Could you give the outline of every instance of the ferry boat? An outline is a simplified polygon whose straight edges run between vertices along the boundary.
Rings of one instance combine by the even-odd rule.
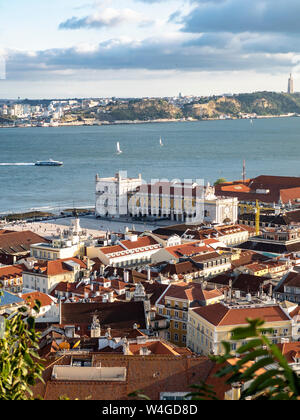
[[[55,161],[51,159],[47,160],[49,161],[37,161],[35,164],[35,166],[63,166],[63,162]]]

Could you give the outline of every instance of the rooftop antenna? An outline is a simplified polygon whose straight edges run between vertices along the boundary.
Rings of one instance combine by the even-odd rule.
[[[244,159],[243,164],[243,173],[242,171],[243,179],[243,183],[245,183],[246,179],[246,162]]]

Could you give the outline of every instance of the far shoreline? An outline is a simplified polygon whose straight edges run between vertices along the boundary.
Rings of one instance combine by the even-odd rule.
[[[105,126],[126,125],[152,124],[167,123],[198,123],[210,121],[227,121],[248,120],[267,119],[290,118],[299,118],[300,115],[296,114],[291,115],[276,115],[258,116],[251,118],[237,118],[233,117],[229,118],[216,118],[194,119],[167,119],[151,120],[143,121],[137,120],[131,121],[127,121],[129,120],[109,122],[107,121],[96,123],[91,124],[83,122],[81,123],[66,123],[50,124],[46,123],[46,125],[0,125],[0,128],[50,128],[73,127],[101,127]]]

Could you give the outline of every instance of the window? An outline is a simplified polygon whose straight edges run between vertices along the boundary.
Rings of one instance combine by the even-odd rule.
[[[92,360],[90,359],[74,359],[72,362],[72,366],[77,367],[91,367],[92,365]]]
[[[176,322],[175,321],[174,328],[178,330],[179,328],[179,324]]]
[[[179,341],[179,337],[178,334],[174,334],[174,341],[178,342]]]
[[[188,392],[183,393],[179,392],[177,393],[173,393],[163,392],[165,393],[161,393],[160,398],[163,401],[181,401],[186,399],[185,397],[190,393]]]

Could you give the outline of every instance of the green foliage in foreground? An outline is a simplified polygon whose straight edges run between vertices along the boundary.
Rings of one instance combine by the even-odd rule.
[[[300,395],[300,379],[290,366],[277,345],[270,342],[265,334],[273,331],[263,329],[264,322],[260,320],[253,320],[247,319],[248,326],[244,328],[238,328],[232,331],[232,340],[244,343],[236,351],[240,356],[238,361],[234,366],[226,362],[237,357],[231,351],[230,343],[222,342],[226,353],[222,356],[212,356],[211,359],[217,363],[223,366],[217,374],[218,378],[228,378],[224,381],[229,385],[238,384],[248,384],[242,388],[241,400],[249,399],[266,400],[297,400]],[[192,399],[200,400],[215,399],[215,393],[203,383],[198,390],[191,394]]]
[[[37,353],[39,337],[35,330],[35,321],[33,317],[29,317],[25,320],[22,320],[27,309],[23,308],[18,311],[14,316],[9,319],[5,320],[4,336],[0,337],[0,400],[28,400],[32,399],[32,394],[31,387],[34,386],[37,380],[43,381],[42,377],[43,367],[40,359]],[[40,306],[38,301],[33,309],[39,312]]]
[[[295,400],[299,399],[300,393],[300,380],[298,376],[291,368],[277,345],[271,343],[269,339],[266,337],[266,333],[272,333],[272,330],[263,329],[264,322],[260,320],[255,320],[247,319],[248,326],[243,328],[238,328],[232,331],[232,341],[244,342],[233,355],[231,351],[231,345],[227,342],[222,343],[225,350],[225,354],[221,356],[210,356],[211,360],[220,365],[220,369],[216,375],[219,378],[223,378],[226,384],[232,386],[239,383],[242,387],[241,400],[249,399],[262,400]],[[191,385],[193,391],[185,397],[186,399],[193,400],[218,400],[214,387],[205,383]],[[137,391],[128,396],[150,400],[141,391]],[[236,353],[240,355],[236,364],[226,363],[232,359],[237,359]]]

